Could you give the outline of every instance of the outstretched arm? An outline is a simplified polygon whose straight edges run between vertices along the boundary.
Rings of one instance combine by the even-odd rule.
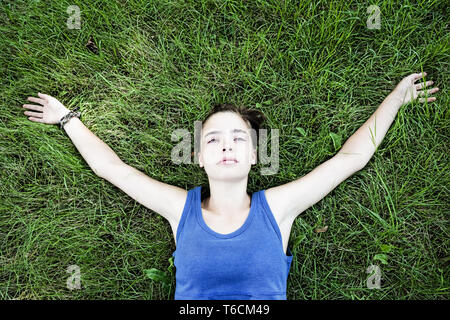
[[[171,225],[175,237],[177,228],[187,196],[187,190],[158,181],[146,175],[142,172],[128,165],[120,159],[118,155],[104,142],[86,127],[77,117],[73,117],[64,125],[64,129],[82,156],[96,175],[108,181],[123,191],[138,202],[167,219]],[[23,107],[34,111],[25,111],[25,115],[29,116],[30,121],[47,124],[57,124],[62,117],[70,111],[59,101],[55,98],[49,95],[39,93],[39,98],[33,97],[27,99],[40,105],[25,104]]]
[[[436,100],[431,94],[437,92],[438,88],[427,90],[426,87],[432,85],[432,81],[416,84],[414,83],[423,76],[420,74],[411,74],[403,79],[396,87],[384,100],[372,116],[346,141],[341,149],[335,156],[321,164],[312,171],[300,178],[288,183],[265,190],[266,198],[283,234],[288,235],[292,222],[299,214],[319,201],[323,198],[342,182],[365,166],[373,155],[376,149],[382,141],[387,131],[391,125],[400,107],[419,97],[420,102],[430,102]],[[429,98],[424,98],[427,94]]]
[[[375,112],[344,144],[338,154],[354,156],[359,157],[364,167],[371,158],[382,141],[391,125],[400,107],[418,98],[420,103],[436,101],[435,97],[430,96],[439,90],[437,87],[432,89],[425,88],[433,84],[433,81],[428,81],[424,83],[414,83],[422,77],[421,73],[416,73],[408,76],[401,80],[394,90],[386,97]],[[428,98],[424,97],[428,94]],[[426,76],[426,71],[423,75]]]

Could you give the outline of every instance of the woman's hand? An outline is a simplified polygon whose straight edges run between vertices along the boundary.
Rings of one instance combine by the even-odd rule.
[[[38,112],[25,111],[24,114],[28,116],[30,121],[48,124],[57,124],[70,110],[55,98],[46,94],[38,93],[39,98],[31,97],[26,98],[30,101],[40,104],[40,105],[23,104],[23,107]]]
[[[415,83],[418,79],[422,78],[422,73],[414,73],[402,79],[393,91],[392,93],[398,98],[402,105],[404,105],[414,100],[419,97],[425,97],[425,93],[429,96],[426,98],[419,98],[419,102],[424,103],[425,101],[430,102],[437,100],[435,97],[431,97],[431,95],[440,89],[436,87],[432,89],[421,90],[433,84],[433,81],[428,81],[416,84]],[[427,72],[423,72],[423,76],[426,76]]]

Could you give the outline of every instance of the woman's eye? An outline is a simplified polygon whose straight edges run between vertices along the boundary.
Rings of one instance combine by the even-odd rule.
[[[212,142],[218,141],[214,138],[213,138],[207,142],[208,145],[211,141]],[[239,140],[245,141],[245,139],[237,137],[233,139],[235,140],[233,141],[236,141],[236,139]]]

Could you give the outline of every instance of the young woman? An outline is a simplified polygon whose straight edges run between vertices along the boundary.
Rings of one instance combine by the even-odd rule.
[[[143,205],[165,217],[171,225],[176,246],[174,263],[176,267],[176,286],[175,299],[286,299],[286,284],[293,256],[287,245],[293,221],[298,215],[323,198],[343,181],[366,165],[381,142],[394,119],[400,107],[418,98],[420,102],[430,102],[437,99],[431,96],[438,88],[426,89],[433,81],[416,83],[423,75],[418,73],[406,76],[384,100],[375,112],[346,142],[337,154],[303,177],[286,184],[247,194],[247,178],[252,165],[257,164],[255,136],[264,117],[256,110],[241,109],[228,105],[219,106],[213,109],[202,125],[200,151],[198,155],[200,167],[204,168],[209,180],[209,192],[200,186],[187,190],[155,180],[123,162],[109,147],[84,126],[80,119],[72,117],[63,127],[83,157],[96,174],[115,185]],[[39,93],[39,98],[29,97],[27,99],[40,105],[23,105],[23,107],[35,111],[25,111],[31,121],[49,124],[55,124],[70,111],[53,97]]]

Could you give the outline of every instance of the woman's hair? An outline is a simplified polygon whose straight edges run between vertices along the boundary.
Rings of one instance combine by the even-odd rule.
[[[266,119],[264,115],[261,111],[240,106],[239,107],[232,104],[224,103],[220,104],[215,104],[211,110],[204,119],[202,123],[202,127],[211,116],[219,112],[233,112],[239,115],[245,122],[250,124],[251,128],[255,130],[255,135],[251,133],[251,136],[254,148],[255,149],[257,148],[257,144],[259,137],[259,130],[262,124]],[[208,185],[202,186],[201,195],[201,201],[210,196],[209,186]]]

